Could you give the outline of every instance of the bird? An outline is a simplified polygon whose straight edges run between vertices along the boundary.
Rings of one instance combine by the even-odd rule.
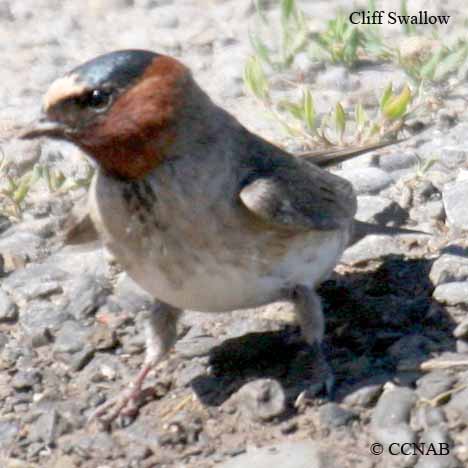
[[[235,117],[213,102],[197,83],[188,67],[174,57],[146,50],[130,49],[110,52],[85,62],[54,81],[44,95],[41,117],[24,129],[21,138],[28,139],[43,137],[67,141],[77,146],[95,162],[97,167],[89,192],[88,206],[89,214],[82,219],[83,224],[92,226],[103,243],[133,280],[156,299],[146,329],[146,351],[144,363],[138,374],[122,394],[98,407],[93,416],[111,421],[132,408],[141,393],[145,377],[166,355],[176,341],[178,319],[184,309],[215,313],[258,307],[284,299],[293,302],[303,338],[310,346],[323,341],[325,324],[321,301],[315,289],[331,274],[359,224],[355,219],[357,198],[350,182],[326,170],[328,165],[386,145],[382,143],[354,149],[314,151],[310,156],[297,157],[246,129]]]

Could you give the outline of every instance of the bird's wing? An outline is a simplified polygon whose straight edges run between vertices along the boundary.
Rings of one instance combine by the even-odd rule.
[[[292,158],[284,164],[279,164],[266,174],[254,174],[241,190],[239,194],[240,199],[247,209],[262,221],[273,227],[295,231],[318,230],[334,230],[349,225],[356,211],[356,198],[351,184],[347,181],[306,162]]]

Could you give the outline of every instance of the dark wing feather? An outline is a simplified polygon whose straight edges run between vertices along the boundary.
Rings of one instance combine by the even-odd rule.
[[[270,226],[295,231],[318,230],[335,230],[349,225],[356,211],[356,198],[351,184],[347,181],[323,170],[316,166],[288,155],[279,154],[276,162],[270,162],[268,171],[256,171],[240,192],[239,197],[247,209]]]

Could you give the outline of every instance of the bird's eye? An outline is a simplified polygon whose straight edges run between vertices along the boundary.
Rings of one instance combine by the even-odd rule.
[[[90,108],[96,111],[102,111],[108,108],[111,102],[112,95],[111,91],[99,89],[94,89],[75,99],[76,104],[83,108]]]

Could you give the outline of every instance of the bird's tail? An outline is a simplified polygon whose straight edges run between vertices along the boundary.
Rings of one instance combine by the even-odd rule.
[[[356,220],[354,220],[353,231],[349,245],[353,245],[354,244],[366,236],[371,235],[387,235],[391,236],[400,234],[405,235],[425,235],[430,236],[431,234],[423,231],[415,230],[404,228],[373,224]]]

